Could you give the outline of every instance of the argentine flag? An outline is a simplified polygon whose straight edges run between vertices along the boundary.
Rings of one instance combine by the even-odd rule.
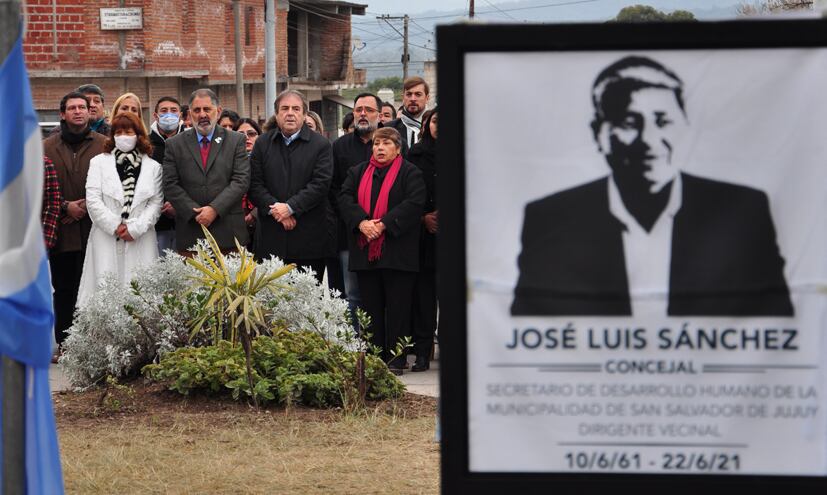
[[[63,486],[59,453],[48,378],[51,353],[53,321],[52,296],[48,265],[40,223],[44,172],[42,143],[36,114],[33,108],[28,77],[23,58],[22,32],[14,47],[0,67],[0,97],[7,120],[0,135],[0,353],[26,365],[25,406],[26,494],[62,494]]]

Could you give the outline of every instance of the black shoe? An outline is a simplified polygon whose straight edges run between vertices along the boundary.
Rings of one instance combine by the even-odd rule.
[[[389,371],[396,376],[402,376],[403,374],[403,369],[399,367],[391,366],[388,367]]]
[[[428,358],[424,356],[417,356],[416,360],[411,369],[412,372],[423,372],[428,370],[430,366]]]

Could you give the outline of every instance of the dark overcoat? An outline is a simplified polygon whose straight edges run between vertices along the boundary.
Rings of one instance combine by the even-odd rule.
[[[303,125],[298,137],[286,146],[280,130],[274,129],[264,134],[256,141],[250,158],[252,173],[251,185],[248,197],[258,209],[259,213],[254,250],[257,258],[265,258],[273,254],[284,259],[316,259],[335,255],[335,219],[328,198],[333,172],[331,145],[327,139]],[[293,211],[297,226],[289,232],[268,213],[271,205],[277,202],[287,203]]]
[[[422,173],[424,182],[426,186],[426,201],[423,210],[423,214],[437,210],[436,203],[436,150],[435,142],[420,141],[413,146],[408,155],[409,160],[417,166]],[[420,251],[420,270],[428,269],[432,271],[436,268],[436,235],[428,232],[423,222],[421,226]]]
[[[249,188],[250,180],[250,167],[245,145],[246,137],[242,134],[216,126],[212,140],[205,170],[202,164],[197,134],[194,127],[167,139],[163,165],[164,175],[164,197],[175,207],[176,241],[178,249],[186,249],[196,244],[197,239],[204,237],[201,227],[195,220],[196,214],[192,208],[210,205],[219,215],[208,228],[222,249],[236,248],[234,238],[243,246],[248,243],[248,233],[242,209],[242,198]]]
[[[399,173],[389,192],[387,213],[381,218],[386,228],[381,259],[372,262],[368,260],[368,248],[359,247],[358,240],[361,233],[358,228],[360,222],[372,217],[358,204],[358,191],[361,178],[368,166],[368,161],[350,168],[339,196],[339,207],[341,218],[345,223],[349,236],[349,271],[377,269],[391,269],[415,272],[419,270],[419,242],[421,217],[426,198],[425,185],[420,170],[410,162],[403,160]],[[390,167],[375,172],[372,187],[371,213],[375,206],[382,180]]]

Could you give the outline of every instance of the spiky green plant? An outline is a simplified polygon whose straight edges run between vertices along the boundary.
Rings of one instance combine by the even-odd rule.
[[[212,344],[216,345],[221,340],[227,340],[233,344],[240,342],[245,352],[248,381],[253,391],[253,380],[251,362],[251,343],[253,338],[268,330],[262,305],[256,297],[263,290],[290,289],[276,283],[277,279],[296,267],[291,263],[270,274],[257,272],[258,265],[252,254],[235,240],[240,259],[240,266],[233,275],[228,268],[224,256],[214,238],[207,228],[201,225],[210,250],[198,245],[195,257],[187,259],[187,263],[199,272],[195,279],[200,287],[205,288],[207,292],[206,302],[198,316],[191,321],[190,340],[212,320]],[[253,393],[254,404],[258,407],[258,400]]]

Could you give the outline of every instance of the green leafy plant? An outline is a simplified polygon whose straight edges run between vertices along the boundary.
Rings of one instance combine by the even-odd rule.
[[[191,340],[209,322],[213,322],[212,343],[216,344],[221,340],[228,340],[232,345],[240,341],[246,357],[247,378],[250,390],[255,391],[251,361],[251,340],[267,328],[262,303],[256,296],[265,289],[286,288],[275,283],[277,279],[296,267],[292,264],[286,265],[280,269],[268,274],[258,272],[258,265],[251,254],[235,239],[240,259],[240,267],[233,273],[229,270],[223,254],[214,238],[207,228],[202,225],[202,229],[207,240],[209,251],[199,244],[195,258],[188,258],[186,262],[200,273],[195,277],[201,287],[207,289],[206,301],[200,313],[191,323]],[[257,394],[253,391],[252,396],[255,405],[258,406]],[[226,319],[229,325],[223,325]]]
[[[262,335],[251,341],[251,382],[247,376],[243,350],[224,339],[211,346],[182,348],[165,355],[158,364],[146,365],[142,373],[151,380],[163,383],[170,389],[186,395],[195,392],[214,394],[229,393],[236,401],[242,397],[259,397],[263,403],[273,402],[285,405],[299,404],[314,407],[330,407],[347,406],[342,390],[349,386],[346,381],[355,374],[358,353],[337,345],[331,345],[313,331],[290,332],[276,329],[272,336]],[[365,394],[368,399],[377,400],[398,397],[404,392],[404,385],[388,371],[387,366],[376,356],[368,355],[365,360]]]
[[[120,412],[126,410],[132,410],[135,406],[134,389],[130,386],[119,383],[117,379],[110,375],[107,375],[103,392],[99,398],[96,411],[104,411],[110,413]]]

